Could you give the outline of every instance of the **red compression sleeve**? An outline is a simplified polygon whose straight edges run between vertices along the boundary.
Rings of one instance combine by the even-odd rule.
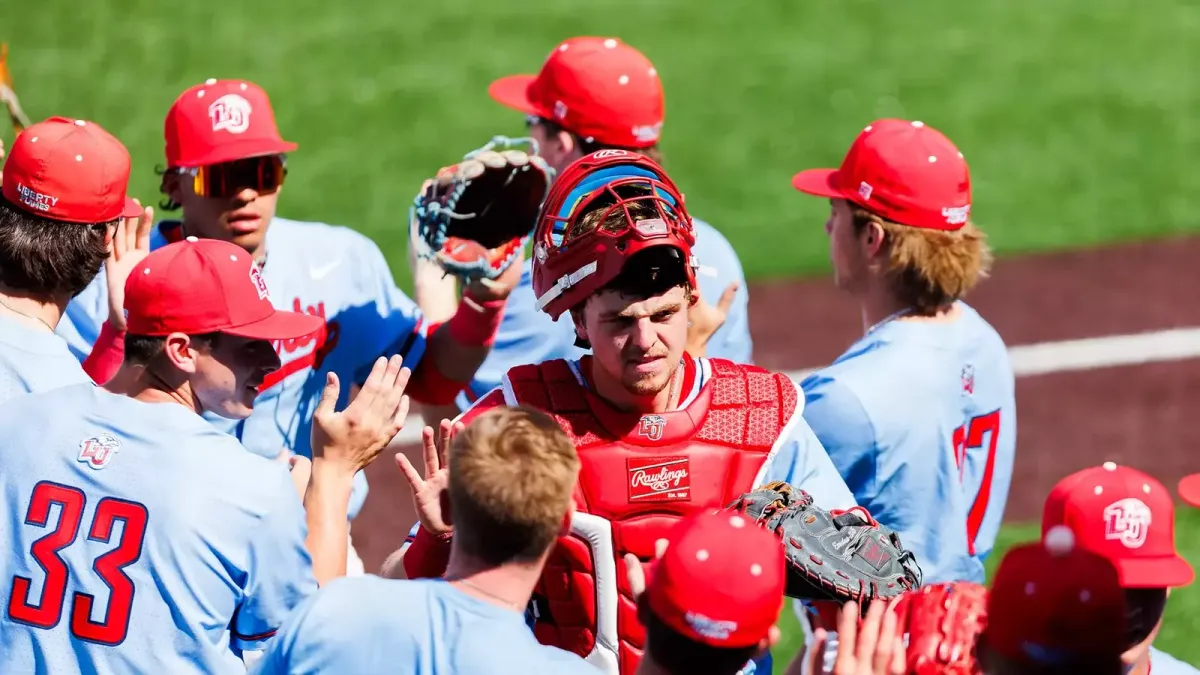
[[[90,353],[83,363],[83,369],[96,384],[103,385],[109,381],[117,372],[123,360],[124,354],[124,341],[125,331],[119,331],[109,321],[105,321],[101,328],[100,333]]]
[[[415,537],[404,554],[403,565],[408,579],[435,578],[440,577],[444,574],[448,564],[451,547],[451,534],[441,535],[434,535],[430,533],[423,527],[419,527]]]
[[[444,324],[432,324],[428,329],[428,335],[432,336],[444,326],[455,343],[468,348],[489,347],[493,344],[503,315],[506,300],[499,300],[479,302],[464,295],[454,316]],[[417,366],[408,388],[409,393],[415,400],[432,405],[447,405],[454,402],[458,394],[468,383],[447,378],[436,365],[436,356],[428,353]]]
[[[503,315],[506,300],[478,301],[464,294],[453,317],[447,323],[447,328],[455,342],[467,347],[490,346],[494,343]]]

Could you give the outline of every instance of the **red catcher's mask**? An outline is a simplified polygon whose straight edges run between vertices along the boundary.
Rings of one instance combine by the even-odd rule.
[[[651,247],[665,245],[675,247],[680,253],[689,283],[696,289],[695,271],[697,264],[692,252],[695,236],[691,218],[686,211],[682,195],[661,166],[643,155],[625,150],[604,149],[580,158],[567,167],[554,183],[541,211],[534,235],[533,285],[538,307],[556,320],[566,311],[580,304],[619,275],[625,262],[634,255]],[[612,202],[599,217],[602,224],[617,210],[624,211],[625,227],[597,227],[588,232],[577,232],[581,216],[593,210],[590,205],[602,198]],[[658,216],[635,221],[629,207],[636,202],[649,203]],[[629,196],[631,186],[642,186],[644,194]]]

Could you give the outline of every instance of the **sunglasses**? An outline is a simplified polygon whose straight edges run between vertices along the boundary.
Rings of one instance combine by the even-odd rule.
[[[200,197],[229,198],[248,188],[264,194],[274,193],[282,185],[287,174],[285,155],[276,154],[236,160],[212,165],[186,169],[180,169],[182,173],[193,176],[193,191]]]

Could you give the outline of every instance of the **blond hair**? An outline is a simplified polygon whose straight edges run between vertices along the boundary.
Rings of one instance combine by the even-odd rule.
[[[993,261],[992,253],[986,242],[986,235],[970,221],[954,232],[912,227],[892,222],[861,208],[855,208],[853,212],[855,231],[859,233],[872,222],[883,230],[887,257],[886,272],[897,299],[921,313],[930,313],[947,306],[966,295],[977,283],[988,275]]]
[[[499,407],[483,413],[453,439],[449,453],[449,495],[457,545],[466,553],[491,565],[499,565],[511,562],[534,562],[547,552],[559,533],[570,508],[580,465],[573,443],[556,421],[547,414],[528,407]]]

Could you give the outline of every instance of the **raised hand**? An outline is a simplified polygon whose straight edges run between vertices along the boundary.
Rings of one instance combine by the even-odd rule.
[[[408,414],[410,402],[404,392],[411,375],[410,369],[402,367],[402,358],[397,354],[389,359],[377,359],[367,379],[350,404],[341,412],[336,412],[334,408],[340,392],[340,384],[335,373],[330,372],[321,398],[313,417],[311,441],[314,457],[353,473],[368,466],[400,431]]]
[[[895,607],[897,601],[887,602],[872,602],[863,621],[859,623],[860,612],[857,603],[852,601],[844,604],[839,614],[837,657],[832,671],[834,675],[904,675],[906,671],[906,653]],[[824,649],[816,649],[816,653],[821,654]]]
[[[126,281],[132,269],[150,253],[150,234],[154,221],[154,207],[146,207],[138,218],[124,218],[119,221],[112,238],[112,244],[104,268],[106,278],[109,304],[109,321],[113,327],[123,332],[126,328],[123,304]]]
[[[414,507],[422,528],[434,535],[444,535],[452,531],[452,525],[442,512],[441,495],[448,485],[448,451],[452,436],[462,431],[464,426],[461,422],[455,423],[445,419],[440,422],[438,432],[429,426],[424,427],[422,437],[424,473],[419,473],[403,453],[397,453],[394,459],[412,489]]]

